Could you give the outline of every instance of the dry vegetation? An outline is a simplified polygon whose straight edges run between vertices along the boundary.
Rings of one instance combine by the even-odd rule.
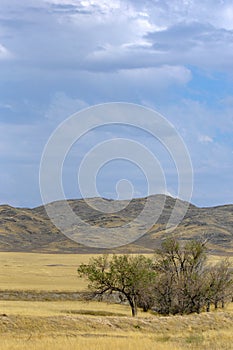
[[[121,349],[133,349],[137,350],[152,349],[211,349],[215,350],[224,349],[228,350],[232,349],[233,335],[232,331],[233,315],[232,310],[229,309],[224,312],[214,312],[207,314],[183,316],[177,316],[161,317],[149,315],[146,317],[140,314],[138,317],[133,319],[127,316],[98,316],[102,312],[106,311],[106,305],[101,305],[95,316],[90,316],[86,309],[86,315],[80,315],[77,308],[77,314],[66,313],[62,315],[44,316],[35,316],[20,316],[10,315],[0,317],[0,329],[2,334],[1,349],[52,349],[53,346],[57,349],[85,349],[102,350],[111,348],[116,350]],[[28,313],[36,313],[32,309],[32,305],[29,305]],[[112,305],[107,309],[112,311]],[[123,310],[120,306],[118,312]]]
[[[115,235],[118,245],[120,238],[124,239],[124,230],[122,230],[122,225],[127,223],[128,228],[130,228],[131,244],[114,249],[114,252],[123,253],[153,253],[154,250],[168,234],[166,229],[168,217],[170,218],[175,205],[186,211],[186,203],[182,201],[168,196],[159,195],[149,197],[153,202],[148,209],[148,218],[163,210],[157,221],[147,234],[136,240],[140,235],[141,231],[137,230],[134,220],[145,206],[147,198],[134,198],[128,206],[124,201],[110,201],[105,199],[91,198],[92,205],[88,205],[83,199],[67,201],[78,217],[96,227],[115,227]],[[86,239],[90,239],[88,226],[73,227],[71,233],[70,223],[68,218],[63,217],[63,222],[69,233],[73,236],[74,240],[70,240],[55,227],[49,219],[43,206],[32,209],[26,208],[16,208],[5,205],[0,205],[0,251],[5,251],[47,253],[81,253],[86,254],[103,253],[101,249],[83,246],[75,242],[80,240],[77,237],[85,235]],[[206,208],[199,208],[190,204],[185,216],[179,225],[173,232],[174,235],[184,240],[202,238],[203,236],[209,239],[208,248],[213,254],[226,255],[232,255],[233,251],[233,232],[232,223],[233,205],[228,205]],[[104,200],[107,206],[111,205],[113,213],[105,214],[92,208],[99,207],[99,200]],[[51,203],[48,206],[53,207],[62,212],[63,201]],[[103,246],[106,244],[106,236],[104,239]],[[98,245],[102,245],[100,240]],[[110,248],[109,253],[113,252]],[[121,211],[120,208],[126,208]],[[112,240],[111,234],[109,237]]]
[[[140,312],[136,318],[129,317],[130,311],[127,305],[108,304],[100,302],[62,301],[14,301],[0,300],[0,349],[8,350],[27,349],[33,350],[70,349],[106,350],[111,349],[115,350],[186,349],[199,349],[226,350],[233,349],[233,305],[229,304],[224,311],[220,310],[208,313],[196,314],[185,316],[170,316],[166,317]],[[83,290],[86,286],[84,282],[78,278],[76,270],[78,265],[89,260],[90,255],[59,255],[20,253],[0,253],[0,264],[1,290],[6,289],[18,290],[51,291],[57,290],[62,291],[70,291]],[[216,262],[217,258],[213,257],[209,261]]]
[[[50,291],[54,290],[63,291],[72,291],[83,290],[87,284],[83,280],[78,278],[77,273],[77,266],[82,262],[87,262],[92,255],[58,254],[46,254],[28,253],[6,252],[0,252],[0,289],[2,290],[6,289],[19,290],[42,290]]]
[[[86,282],[82,279],[78,278],[77,271],[77,266],[83,263],[87,263],[92,255],[88,254],[47,254],[12,252],[0,252],[0,289],[15,290],[41,290],[52,291],[56,290],[61,291],[81,291],[87,286]],[[216,263],[223,258],[215,255],[210,255],[209,258],[210,263]],[[229,258],[233,263],[233,257]]]

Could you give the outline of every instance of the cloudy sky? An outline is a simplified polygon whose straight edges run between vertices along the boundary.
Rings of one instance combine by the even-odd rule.
[[[233,170],[233,0],[143,0],[20,0],[0,0],[0,202],[18,206],[35,206],[41,203],[39,184],[39,165],[44,146],[53,130],[66,118],[77,111],[96,104],[118,101],[134,103],[155,109],[170,121],[185,141],[193,163],[194,179],[192,202],[200,206],[209,206],[233,202],[232,174]],[[165,160],[161,146],[139,131],[135,133],[126,128],[113,130],[106,127],[101,132],[88,134],[68,155],[64,167],[64,185],[67,198],[80,197],[76,179],[78,165],[91,145],[112,137],[122,137],[131,138],[149,147],[162,162],[167,184],[166,192],[175,196],[177,192],[177,177],[169,159]],[[124,177],[133,183],[135,196],[147,195],[144,175],[129,162],[118,160],[104,166],[99,173],[97,186],[101,196],[116,198],[115,184]]]

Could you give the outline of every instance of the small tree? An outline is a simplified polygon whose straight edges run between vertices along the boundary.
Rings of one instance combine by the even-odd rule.
[[[78,271],[80,277],[86,277],[90,282],[88,287],[93,291],[95,295],[102,295],[106,293],[118,292],[125,296],[129,303],[132,312],[132,316],[137,316],[137,307],[140,305],[144,305],[143,309],[146,309],[152,294],[152,287],[155,283],[155,272],[153,268],[153,260],[142,255],[132,256],[134,255],[113,255],[111,260],[107,255],[101,256],[103,257],[92,258],[88,264],[81,264]]]
[[[103,295],[108,293],[117,292],[128,300],[133,316],[137,316],[137,308],[141,306],[145,312],[153,306],[160,314],[187,314],[195,312],[199,313],[205,306],[208,312],[212,303],[217,307],[220,301],[223,307],[226,300],[232,298],[232,271],[228,261],[224,261],[212,267],[208,267],[206,263],[206,242],[196,241],[189,241],[183,244],[173,237],[164,241],[154,260],[148,258],[143,255],[114,255],[111,259],[106,255],[91,259],[88,265],[82,264],[78,269],[79,277],[86,277],[89,281],[89,287],[94,295]]]
[[[203,283],[204,277],[204,263],[206,259],[205,252],[205,243],[198,241],[189,241],[184,245],[183,245],[173,237],[166,240],[162,243],[161,249],[157,251],[158,256],[156,266],[159,275],[155,290],[155,294],[158,311],[164,314],[186,313],[199,312],[201,308],[205,303]]]
[[[206,264],[206,242],[196,241],[192,240],[183,245],[173,237],[166,240],[162,243],[161,249],[157,251],[156,264],[155,264],[158,275],[155,287],[155,302],[158,312],[165,314],[186,313],[200,312],[206,306],[206,311],[210,311],[210,305],[214,304],[216,309],[220,301],[223,308],[226,300],[229,300],[232,296],[232,285],[233,285],[231,268],[229,261],[225,260],[220,263],[210,267]]]
[[[231,268],[230,262],[226,259],[221,262],[209,268],[209,287],[207,297],[208,295],[207,304],[207,311],[209,310],[209,306],[211,302],[214,304],[216,310],[218,307],[218,303],[221,302],[222,309],[224,307],[226,300],[230,300],[232,296],[232,291],[233,281],[232,276],[233,274]]]

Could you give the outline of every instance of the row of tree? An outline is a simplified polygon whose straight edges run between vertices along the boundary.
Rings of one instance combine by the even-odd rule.
[[[204,310],[209,311],[212,303],[216,309],[220,303],[223,308],[225,303],[232,298],[232,288],[233,284],[232,271],[231,267],[228,261],[224,260],[217,264],[211,266],[207,264],[206,247],[206,242],[190,240],[186,244],[182,244],[174,238],[169,238],[162,243],[161,248],[156,253],[153,259],[144,255],[114,255],[111,257],[105,255],[91,259],[88,264],[81,264],[78,270],[79,276],[89,279],[89,288],[93,296],[100,296],[116,292],[127,300],[131,308],[132,316],[136,316],[138,307],[140,307],[145,311],[152,309],[163,315],[174,314],[187,314]]]

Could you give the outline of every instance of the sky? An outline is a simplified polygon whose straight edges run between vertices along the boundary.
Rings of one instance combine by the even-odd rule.
[[[128,102],[151,108],[163,115],[175,128],[186,144],[193,166],[193,191],[191,202],[199,206],[210,206],[233,203],[233,188],[232,184],[233,160],[233,0],[144,0],[82,0],[0,0],[0,202],[21,207],[34,207],[41,204],[39,181],[40,162],[43,150],[52,132],[73,113],[93,105],[111,102]],[[92,131],[73,146],[64,162],[63,174],[64,190],[67,198],[80,198],[80,190],[77,183],[77,169],[90,148],[101,142],[117,137],[131,139],[148,147],[159,159],[166,177],[166,194],[177,196],[177,176],[173,162],[157,140],[153,140],[145,132],[127,127],[106,126],[99,130]],[[132,183],[134,198],[148,195],[145,174],[132,162],[121,159],[116,159],[103,165],[96,179],[99,196],[117,198],[116,184],[123,178]],[[162,191],[158,186],[157,193]]]

